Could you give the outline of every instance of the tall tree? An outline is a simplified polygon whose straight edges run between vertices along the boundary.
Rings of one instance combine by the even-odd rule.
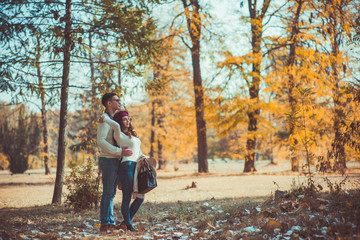
[[[333,146],[335,157],[342,168],[346,168],[346,161],[345,144],[341,141],[339,141],[346,125],[345,120],[347,116],[344,80],[347,76],[348,72],[346,70],[349,65],[345,62],[349,62],[346,58],[345,54],[341,52],[341,47],[346,40],[352,40],[350,36],[352,31],[355,26],[355,21],[358,16],[358,12],[352,10],[356,9],[359,10],[359,5],[357,1],[349,0],[332,1],[326,0],[322,0],[315,6],[318,16],[322,19],[321,32],[325,39],[329,41],[331,47],[329,55],[329,59],[331,70],[329,73],[330,83],[332,87],[332,97],[334,105],[333,125],[334,135]]]
[[[251,134],[248,136],[246,144],[246,150],[244,172],[256,171],[255,166],[255,159],[256,135],[254,134],[258,128],[258,122],[260,111],[260,109],[258,105],[259,101],[259,94],[261,79],[261,48],[263,29],[263,22],[266,13],[270,4],[271,0],[264,0],[261,10],[258,9],[257,0],[248,0],[248,5],[250,14],[251,32],[251,39],[252,53],[254,57],[252,64],[252,80],[249,86],[249,90],[250,100],[253,100],[253,104],[249,108],[247,114],[249,119],[248,126],[248,130]]]
[[[291,115],[288,122],[289,126],[290,157],[291,163],[291,171],[299,171],[299,162],[298,155],[299,149],[298,144],[299,142],[297,137],[296,126],[296,114],[298,110],[297,103],[297,98],[295,93],[296,89],[295,88],[296,84],[295,77],[293,73],[296,66],[296,51],[299,44],[300,22],[300,18],[305,0],[295,0],[293,10],[292,8],[290,12],[294,14],[290,18],[290,22],[289,27],[290,31],[289,40],[289,54],[286,62],[286,66],[288,70],[288,100],[290,107]]]
[[[170,81],[170,77],[168,75],[169,64],[172,57],[168,52],[172,50],[166,45],[168,45],[167,41],[164,41],[163,50],[158,53],[154,59],[151,65],[151,69],[153,73],[153,78],[145,84],[146,89],[150,97],[151,110],[150,112],[151,116],[150,151],[150,156],[155,158],[155,142],[157,139],[157,147],[158,169],[162,169],[165,168],[166,162],[163,155],[164,142],[165,138],[164,133],[164,120],[165,116],[164,105],[164,98],[167,98],[168,93],[167,92],[168,86]]]
[[[187,45],[191,52],[192,63],[193,71],[193,78],[195,101],[196,120],[197,132],[198,156],[198,172],[208,172],[208,155],[207,134],[205,118],[204,89],[202,82],[201,73],[200,62],[201,32],[202,24],[200,10],[200,5],[198,0],[182,0],[183,6],[184,7],[187,24],[188,29],[191,40],[191,45]]]
[[[246,139],[245,159],[244,172],[249,172],[256,171],[255,166],[255,158],[258,124],[261,107],[259,92],[260,92],[260,86],[262,78],[262,71],[261,64],[264,58],[261,46],[263,42],[263,29],[265,25],[264,19],[270,5],[271,0],[264,0],[262,5],[255,0],[248,0],[248,6],[250,18],[248,20],[251,28],[250,53],[243,55],[245,56],[237,57],[233,56],[230,52],[225,53],[225,60],[218,65],[222,68],[225,67],[230,70],[229,77],[230,77],[236,72],[240,72],[241,76],[246,83],[248,90],[248,100],[239,100],[239,103],[231,113],[230,118],[241,119],[243,113],[245,112],[248,120],[247,125],[247,129],[248,131]],[[229,120],[229,121],[233,122],[235,121]]]
[[[51,174],[50,173],[50,153],[49,148],[48,131],[47,120],[45,92],[43,81],[43,77],[41,71],[40,63],[41,53],[41,38],[39,34],[37,37],[36,57],[35,64],[37,71],[39,89],[41,104],[41,113],[42,125],[42,129],[43,143],[42,141],[43,149],[45,173],[45,175]]]
[[[165,116],[164,109],[163,98],[166,97],[166,93],[167,77],[165,76],[163,68],[159,62],[154,64],[154,74],[153,81],[149,84],[148,84],[147,88],[151,96],[151,103],[152,107],[151,112],[152,116],[151,117],[151,125],[152,123],[150,145],[151,143],[150,155],[154,156],[155,134],[157,141],[157,151],[158,165],[158,169],[164,169],[166,164],[166,160],[165,160],[163,155],[164,141],[164,120]]]
[[[72,24],[72,18],[71,14],[72,0],[66,0],[66,12],[64,17],[65,25],[64,37],[65,41],[63,53],[63,70],[61,90],[61,99],[60,118],[58,140],[58,146],[57,167],[55,183],[54,192],[53,196],[52,203],[61,203],[61,199],[63,184],[64,176],[65,154],[65,149],[66,145],[65,138],[65,131],[67,123],[68,99],[69,82],[70,64],[70,55],[72,40],[71,32]]]

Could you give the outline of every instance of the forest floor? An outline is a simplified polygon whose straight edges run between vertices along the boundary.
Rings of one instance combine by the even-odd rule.
[[[127,232],[116,230],[106,233],[99,233],[99,209],[77,212],[62,205],[50,205],[53,193],[55,174],[45,176],[42,170],[30,170],[20,175],[12,175],[7,171],[0,171],[0,239],[200,239],[360,239],[360,163],[349,162],[345,174],[332,173],[328,174],[314,173],[313,179],[316,186],[321,186],[322,190],[318,192],[308,192],[308,177],[303,173],[291,173],[289,164],[280,162],[275,165],[265,161],[256,162],[257,173],[242,173],[243,162],[209,162],[209,174],[197,174],[197,164],[182,164],[175,166],[169,166],[164,170],[158,172],[158,187],[146,195],[145,202],[134,219],[134,225],[138,228],[138,232]],[[122,221],[120,215],[121,192],[118,192],[115,201],[115,211],[118,221]]]

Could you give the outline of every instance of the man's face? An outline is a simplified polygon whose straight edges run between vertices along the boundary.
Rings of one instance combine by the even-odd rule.
[[[121,103],[119,97],[115,95],[116,96],[114,96],[109,100],[107,105],[109,110],[116,111],[116,110],[120,110],[121,108]]]

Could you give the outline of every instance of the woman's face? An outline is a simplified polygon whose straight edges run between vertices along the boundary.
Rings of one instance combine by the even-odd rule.
[[[129,116],[124,116],[123,118],[122,116],[122,121],[125,127],[128,128],[129,128],[130,124],[130,120]]]

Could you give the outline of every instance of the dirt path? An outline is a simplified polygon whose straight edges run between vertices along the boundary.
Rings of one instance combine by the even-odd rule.
[[[278,189],[282,190],[286,190],[290,189],[294,181],[298,184],[306,182],[306,176],[302,174],[291,173],[287,170],[291,167],[286,163],[280,163],[276,165],[271,165],[266,161],[257,162],[257,172],[253,174],[246,174],[242,173],[243,167],[243,163],[239,162],[221,162],[209,164],[210,174],[196,174],[197,164],[177,165],[178,170],[175,173],[173,166],[169,166],[168,169],[158,172],[158,188],[147,194],[146,201],[151,202],[201,201],[213,198],[217,199],[241,197],[253,197],[268,196],[273,193]],[[19,175],[12,175],[7,171],[0,171],[0,208],[9,207],[27,207],[39,205],[45,205],[51,203],[54,185],[55,174],[49,176],[45,176],[42,169],[40,170],[29,170],[27,173]],[[360,188],[360,163],[350,162],[348,165],[349,169],[347,173],[348,177],[344,189],[349,189]],[[342,181],[344,177],[338,174],[325,175],[335,184]],[[325,187],[324,174],[315,174],[314,179]],[[121,200],[121,193],[118,193],[114,202],[118,204]],[[194,181],[197,188],[192,188],[186,189],[188,185],[190,187]],[[52,169],[53,174],[56,170]]]

